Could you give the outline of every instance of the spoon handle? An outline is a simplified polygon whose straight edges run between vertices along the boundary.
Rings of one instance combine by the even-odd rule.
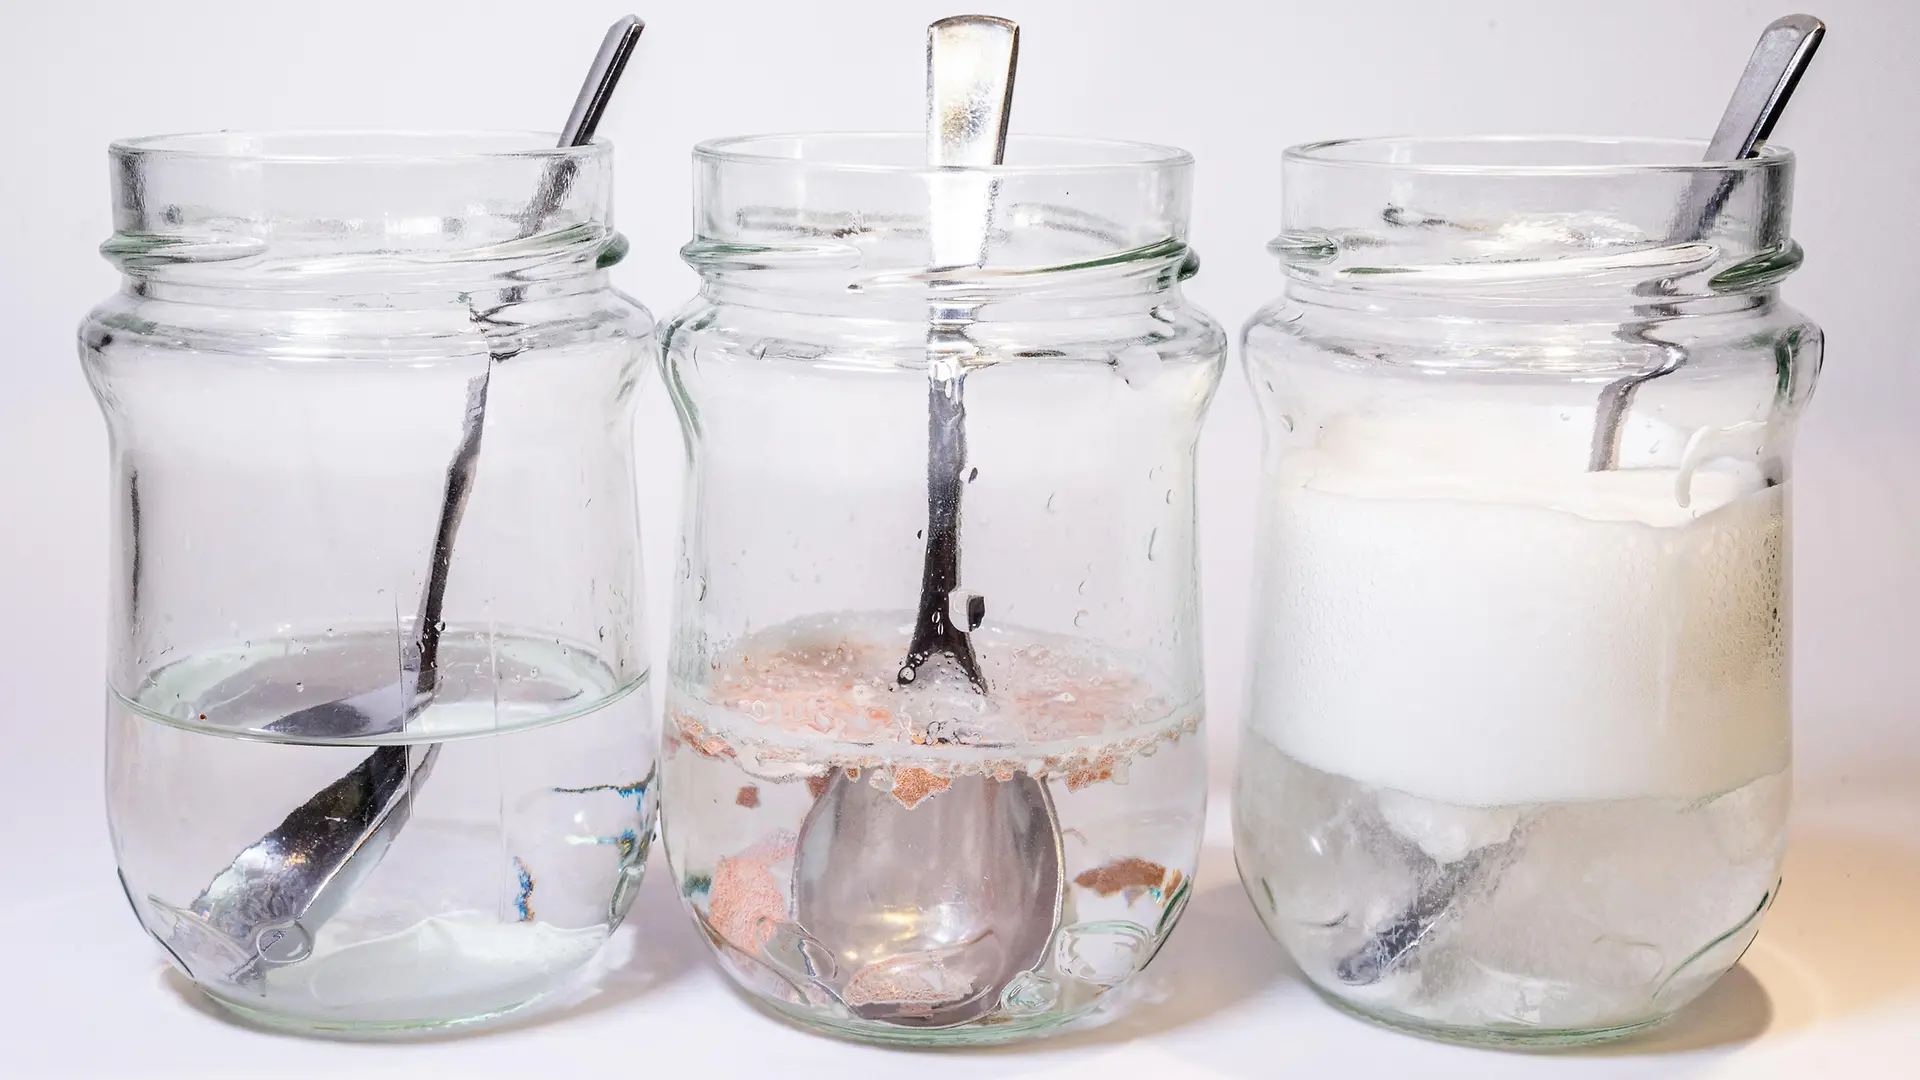
[[[563,128],[559,147],[583,146],[592,139],[611,99],[618,82],[645,28],[644,21],[630,13],[614,22],[606,34]]]
[[[1825,26],[1817,17],[1797,13],[1775,20],[1763,31],[1707,150],[1708,161],[1737,160],[1749,156],[1758,144],[1766,140],[1805,71],[1825,33]]]
[[[1824,22],[1810,15],[1794,14],[1776,20],[1764,29],[1707,148],[1704,161],[1711,163],[1746,159],[1770,134],[1826,32]],[[1651,339],[1648,326],[1638,325],[1622,330],[1623,340],[1652,347],[1659,352],[1659,360],[1647,369],[1615,380],[1601,392],[1590,450],[1588,471],[1607,471],[1616,467],[1621,427],[1638,387],[1680,368],[1688,360],[1684,349]],[[1744,178],[1742,171],[1700,171],[1694,174],[1667,239],[1670,244],[1699,242],[1710,234],[1728,199]]]
[[[946,18],[930,25],[927,50],[927,162],[946,171],[929,179],[930,258],[935,270],[977,266],[984,263],[997,181],[989,170],[1004,159],[1018,49],[1018,26],[996,17],[971,15]],[[966,467],[964,360],[978,350],[967,336],[978,303],[933,303],[928,334],[928,524],[919,607],[911,643],[897,681],[913,683],[922,664],[935,654],[950,657],[979,692],[987,689],[968,635],[984,615],[984,601],[973,597],[957,612],[952,596],[959,585],[959,519]]]
[[[1794,14],[1776,20],[1764,29],[1710,142],[1704,160],[1710,163],[1748,159],[1770,134],[1825,34],[1825,24],[1811,15]],[[1672,238],[1678,242],[1697,241],[1709,234],[1727,199],[1742,178],[1739,173],[1696,173]]]

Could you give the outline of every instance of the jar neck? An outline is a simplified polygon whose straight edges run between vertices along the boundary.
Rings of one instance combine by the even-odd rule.
[[[1199,257],[1183,240],[1172,240],[1096,258],[1051,265],[1019,267],[913,268],[867,272],[860,266],[795,266],[791,260],[743,257],[736,251],[714,251],[696,241],[683,249],[683,257],[702,271],[701,297],[712,303],[805,315],[918,323],[944,311],[965,310],[973,321],[1030,322],[1127,316],[1179,301],[1181,283],[1198,271]]]
[[[520,304],[561,300],[609,288],[608,268],[618,263],[627,245],[623,237],[610,231],[602,243],[591,245],[568,245],[568,249],[533,258],[439,260],[423,265],[375,256],[330,261],[326,266],[302,265],[298,261],[240,260],[208,266],[190,260],[123,268],[122,292],[140,299],[202,306],[269,310],[418,311],[453,305],[483,312]]]

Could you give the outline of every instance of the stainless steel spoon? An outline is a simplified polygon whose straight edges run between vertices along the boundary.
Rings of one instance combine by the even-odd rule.
[[[1763,31],[1702,159],[1708,163],[1749,158],[1770,134],[1826,32],[1824,24],[1812,15],[1794,14],[1776,20]],[[1654,349],[1659,358],[1649,368],[1614,381],[1601,391],[1590,452],[1589,471],[1608,471],[1616,467],[1622,422],[1639,386],[1676,370],[1688,361],[1684,348],[1652,337],[1649,322],[1639,322],[1621,332],[1622,339]],[[1666,241],[1670,244],[1697,242],[1709,234],[1728,197],[1743,178],[1738,173],[1696,173]],[[1647,314],[1656,318],[1672,313],[1656,303]]]
[[[1482,885],[1494,881],[1523,845],[1527,824],[1523,819],[1508,837],[1443,866],[1428,860],[1433,877],[1407,907],[1372,933],[1359,949],[1335,962],[1334,975],[1348,985],[1369,985],[1386,976],[1412,955],[1454,914],[1456,902]],[[1771,131],[1823,35],[1825,25],[1810,15],[1790,15],[1774,21],[1764,30],[1708,148],[1706,162],[1736,160],[1749,156]],[[1684,348],[1651,338],[1642,327],[1623,332],[1629,339],[1659,349],[1660,361],[1648,369],[1612,383],[1602,391],[1588,471],[1605,471],[1616,467],[1621,422],[1637,386],[1681,367],[1687,360]],[[1740,177],[1697,173],[1672,231],[1670,243],[1690,242],[1706,235]]]
[[[957,1026],[991,1014],[1009,982],[1042,964],[1061,918],[1064,890],[1061,830],[1047,784],[1022,771],[1007,780],[964,775],[910,808],[892,794],[837,768],[801,825],[794,858],[793,889],[796,922],[834,959],[811,972],[851,1013],[865,1020],[925,1028]],[[934,22],[928,33],[928,161],[953,170],[936,176],[929,222],[934,267],[954,269],[984,264],[995,194],[993,175],[980,168],[1003,160],[1018,41],[1015,23],[984,16],[963,16]],[[984,613],[979,598],[967,599],[964,627],[953,613],[959,561],[959,511],[965,465],[963,383],[966,364],[980,353],[968,334],[978,303],[934,303],[929,326],[929,524],[919,613],[898,683],[911,686],[929,661],[954,664],[977,693],[989,692],[968,637]]]
[[[441,744],[381,746],[348,773],[289,813],[277,828],[240,853],[185,910],[150,897],[175,923],[165,943],[187,970],[211,961],[238,985],[258,987],[267,969],[306,960],[320,927],[346,905],[357,887],[377,866],[411,813],[414,797],[439,755]],[[330,740],[399,733],[432,701],[438,684],[438,648],[443,629],[442,608],[455,537],[474,482],[492,368],[519,350],[489,346],[487,369],[468,383],[461,441],[450,463],[414,640],[404,651],[395,683],[288,714],[265,726],[268,731],[287,738]],[[635,16],[625,16],[609,29],[571,112],[558,146],[580,146],[590,141],[645,24]],[[550,164],[522,223],[521,235],[534,235],[561,203],[576,167],[570,158]],[[524,289],[507,289],[503,308],[522,300]],[[474,318],[484,333],[499,309]]]
[[[994,1011],[1008,982],[1043,961],[1060,917],[1064,896],[1060,829],[1046,785],[1022,773],[1007,782],[980,776],[954,777],[950,787],[908,809],[891,794],[838,770],[802,823],[794,857],[796,920],[833,957],[833,965],[814,974],[851,1012],[865,1020],[928,1028],[965,1024]]]

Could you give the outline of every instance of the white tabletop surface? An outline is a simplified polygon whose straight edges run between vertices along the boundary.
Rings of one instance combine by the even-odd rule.
[[[367,1076],[1051,1077],[1920,1077],[1920,468],[1920,373],[1911,333],[1920,299],[1920,219],[1911,206],[1920,169],[1920,3],[1820,0],[1831,34],[1775,137],[1800,154],[1793,231],[1810,256],[1785,293],[1828,328],[1828,367],[1807,420],[1794,484],[1796,809],[1783,893],[1742,964],[1667,1029],[1613,1048],[1535,1055],[1441,1046],[1362,1024],[1317,1000],[1260,929],[1233,873],[1224,799],[1243,682],[1258,424],[1241,375],[1229,372],[1201,443],[1202,563],[1216,801],[1194,901],[1148,978],[1149,999],[1112,1026],[1010,1050],[926,1053],[867,1048],[801,1033],[765,1018],[729,993],[664,880],[650,876],[598,991],[563,1010],[480,1035],[372,1046],[265,1034],[238,1025],[184,991],[138,928],[115,882],[100,790],[107,550],[104,429],[73,357],[73,325],[116,281],[94,249],[110,230],[104,145],[117,136],[213,128],[555,126],[615,5],[589,0],[115,3],[108,0],[7,0],[0,16],[0,476],[0,811],[0,1079]],[[1706,134],[1759,28],[1786,8],[1769,0],[1617,0],[1599,5],[1497,0],[1165,4],[1151,0],[1006,0],[986,6],[1024,27],[1015,130],[1156,140],[1196,153],[1195,238],[1206,259],[1190,297],[1233,326],[1281,288],[1263,242],[1278,231],[1277,158],[1287,143],[1348,135],[1478,132]],[[903,128],[918,125],[922,27],[967,5],[929,0],[841,0],[829,6],[762,0],[635,0],[650,27],[603,132],[619,146],[619,215],[634,248],[615,280],[658,311],[671,311],[695,284],[674,253],[687,236],[687,148],[697,139],[754,131]],[[661,655],[673,554],[680,439],[656,379],[641,401],[640,457],[655,656]],[[505,40],[517,51],[511,80],[494,63]],[[796,72],[773,94],[751,72]]]

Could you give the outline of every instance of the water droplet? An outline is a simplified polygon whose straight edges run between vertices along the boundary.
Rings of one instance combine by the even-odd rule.
[[[1073,621],[1073,625],[1077,628],[1084,627],[1091,614],[1086,610],[1083,609],[1076,612]]]
[[[295,688],[297,693],[304,693],[304,681],[296,681]]]
[[[1020,973],[1008,982],[1001,995],[1001,1006],[1005,1012],[1015,1015],[1029,1015],[1044,1012],[1055,1004],[1059,996],[1059,986],[1051,980],[1028,970]]]
[[[1147,547],[1147,560],[1154,561],[1156,557],[1155,550],[1158,529],[1156,527],[1151,530]]]
[[[977,479],[979,472],[978,468],[975,467],[970,469],[968,477],[968,482],[972,482]]]
[[[1089,580],[1081,580],[1077,586],[1077,594],[1081,595],[1085,595],[1089,584]]]
[[[1057,492],[1050,492],[1046,500],[1044,507],[1045,511],[1049,513],[1054,512],[1054,503],[1057,496]]]

